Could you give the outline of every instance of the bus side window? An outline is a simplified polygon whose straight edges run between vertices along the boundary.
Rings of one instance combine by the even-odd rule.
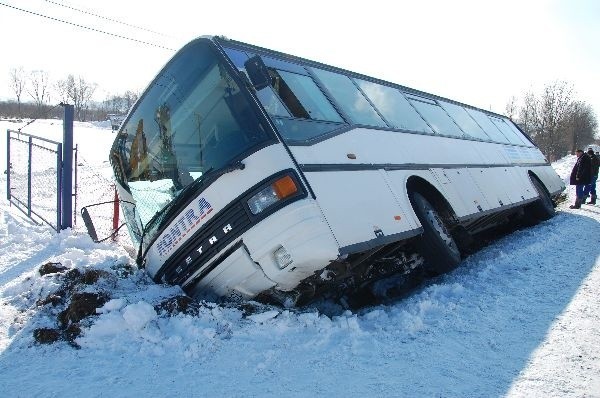
[[[343,112],[351,118],[354,123],[365,125],[383,127],[388,127],[376,111],[355,84],[347,76],[321,69],[314,68],[310,68],[326,89],[340,106]]]
[[[447,102],[443,101],[439,101],[440,104],[452,118],[461,128],[468,136],[487,141],[491,139],[475,121],[469,113],[461,106]]]
[[[488,117],[482,112],[478,110],[472,109],[466,109],[467,111],[492,140],[496,142],[503,143],[509,143],[508,139],[504,135]]]
[[[535,146],[527,137],[523,135],[519,128],[515,125],[513,121],[509,119],[507,119],[504,121],[508,124],[509,128],[514,131],[516,135],[518,135],[523,142],[524,142],[526,146],[531,147]]]
[[[311,77],[291,72],[280,70],[273,70],[277,77],[274,85],[276,90],[294,117],[307,119],[343,123],[342,119],[333,106],[318,87]]]
[[[394,128],[418,132],[433,133],[432,129],[428,125],[421,116],[415,110],[401,92],[394,88],[358,79],[354,79],[365,94],[382,115]]]
[[[518,134],[512,129],[509,126],[504,120],[493,116],[488,115],[489,118],[504,135],[508,139],[510,143],[518,145],[526,145],[525,138]]]
[[[294,117],[307,119],[311,118],[308,111],[304,107],[285,81],[282,78],[278,71],[271,69],[269,73],[272,79],[275,92],[277,93],[292,115]]]
[[[463,132],[453,119],[448,114],[435,100],[414,95],[406,95],[409,101],[434,130],[436,133],[446,135],[459,137],[463,137]]]
[[[270,86],[256,92],[257,97],[269,115],[276,116],[291,117],[290,113],[279,97],[275,93],[273,87]]]

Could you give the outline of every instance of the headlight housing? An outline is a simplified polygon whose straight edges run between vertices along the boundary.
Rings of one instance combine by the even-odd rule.
[[[259,191],[248,199],[247,204],[252,214],[257,215],[266,209],[270,207],[283,199],[291,197],[297,194],[299,190],[297,183],[290,175],[286,175],[277,179]]]

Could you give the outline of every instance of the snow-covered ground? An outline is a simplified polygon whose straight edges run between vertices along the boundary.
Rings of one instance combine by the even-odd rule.
[[[446,397],[600,397],[600,207],[585,206],[580,210],[568,210],[569,201],[561,204],[555,218],[534,227],[510,234],[466,259],[456,271],[428,282],[403,299],[353,312],[340,310],[326,314],[315,309],[291,310],[254,305],[239,307],[201,303],[195,313],[169,315],[156,307],[164,300],[182,294],[178,288],[153,284],[135,265],[126,248],[113,243],[94,244],[78,224],[72,231],[54,232],[48,227],[35,225],[7,202],[4,193],[0,206],[0,396],[5,397],[103,396],[108,397],[175,396],[257,397],[268,396],[299,397],[325,396]],[[80,291],[106,294],[108,300],[98,311],[99,315],[82,321],[82,334],[70,343],[38,344],[34,339],[34,329],[57,327],[56,314],[65,307],[38,303],[66,285],[64,274],[39,275],[38,268],[49,261],[82,272],[101,269],[97,283],[77,285]],[[113,134],[108,127],[76,123],[75,132],[82,158],[96,174],[86,185],[104,185],[108,179],[106,157]],[[23,131],[60,140],[60,122],[37,121]],[[569,156],[554,165],[560,175],[566,177],[575,160]],[[0,164],[6,164],[4,147],[6,140],[0,140]],[[0,121],[0,131],[20,126]],[[98,186],[87,200],[97,201]],[[4,174],[0,186],[7,186]]]

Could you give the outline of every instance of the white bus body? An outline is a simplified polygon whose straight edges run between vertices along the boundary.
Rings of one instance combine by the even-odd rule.
[[[188,294],[198,297],[206,296],[253,298],[263,294],[296,303],[304,302],[325,289],[369,278],[380,259],[396,255],[407,245],[415,245],[422,253],[430,270],[441,273],[457,265],[466,237],[517,216],[546,219],[553,215],[552,199],[566,187],[536,146],[506,117],[418,91],[283,54],[216,37],[200,38],[183,48],[156,78],[124,121],[111,154],[122,205],[132,237],[140,245],[139,262],[156,281],[181,285]],[[196,62],[199,72],[187,70]]]

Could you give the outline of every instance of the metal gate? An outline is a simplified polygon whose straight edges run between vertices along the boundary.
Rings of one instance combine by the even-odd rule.
[[[7,130],[7,199],[14,205],[38,223],[42,222],[47,224],[57,231],[61,230],[62,211],[61,200],[62,170],[62,143],[13,130]]]

